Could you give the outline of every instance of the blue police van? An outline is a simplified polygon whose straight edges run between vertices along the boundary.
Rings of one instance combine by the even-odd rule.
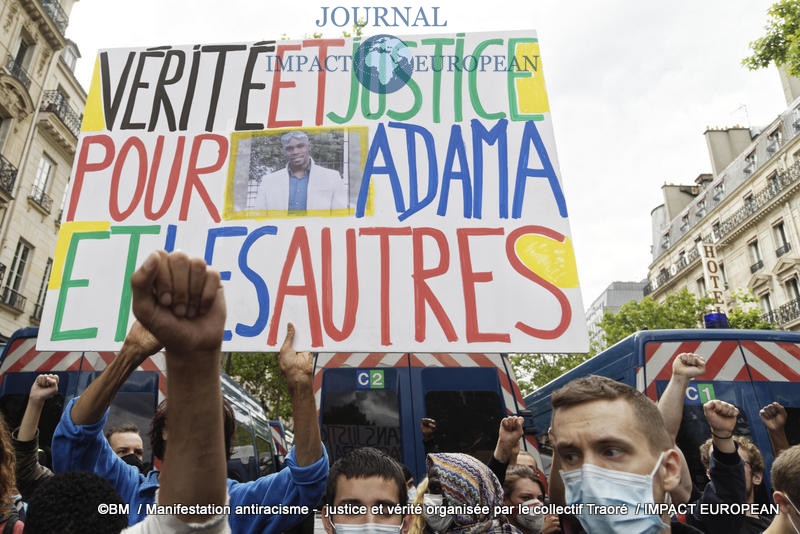
[[[759,416],[761,408],[777,400],[788,412],[786,431],[790,444],[800,443],[800,332],[716,329],[643,330],[635,333],[525,397],[525,404],[532,414],[543,460],[548,469],[552,452],[547,435],[552,413],[550,397],[553,392],[572,380],[593,374],[608,377],[637,388],[654,401],[659,399],[670,379],[673,359],[680,353],[691,352],[704,357],[707,363],[706,373],[692,381],[686,392],[683,418],[676,442],[685,455],[695,484],[701,486],[706,483],[705,470],[700,462],[699,447],[710,435],[701,404],[717,398],[735,405],[740,410],[735,434],[750,437],[763,454],[766,466],[765,478],[769,485],[769,470],[774,458],[766,430]]]
[[[58,394],[45,402],[39,426],[39,446],[44,452],[44,463],[49,464],[49,454],[52,437],[65,405],[73,398],[81,394],[115,356],[114,352],[76,351],[62,352],[38,351],[35,346],[39,328],[23,328],[14,333],[0,355],[0,411],[11,430],[20,424],[27,402],[30,389],[36,377],[44,372],[59,375]],[[232,444],[233,454],[228,463],[228,477],[240,481],[249,481],[282,468],[282,459],[273,437],[273,431],[261,405],[245,390],[231,378],[221,372],[223,396],[230,402],[235,415],[236,427]],[[112,403],[105,429],[130,421],[137,425],[143,438],[145,463],[154,463],[147,433],[158,403],[166,396],[166,366],[163,353],[159,353],[147,359],[129,378],[119,391]]]

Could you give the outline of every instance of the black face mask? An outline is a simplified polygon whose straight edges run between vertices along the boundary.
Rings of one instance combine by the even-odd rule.
[[[129,454],[124,456],[120,457],[124,462],[135,467],[139,470],[141,474],[146,474],[147,472],[146,467],[138,457],[134,454]]]

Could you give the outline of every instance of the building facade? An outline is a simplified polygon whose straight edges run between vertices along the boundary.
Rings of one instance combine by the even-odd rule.
[[[60,222],[64,196],[74,158],[86,94],[73,73],[79,53],[77,46],[64,36],[75,0],[0,0],[0,136],[0,342],[4,341],[18,328],[39,324]]]
[[[590,342],[590,346],[595,347],[604,347],[603,333],[599,324],[607,310],[615,314],[622,305],[628,302],[641,300],[644,295],[643,291],[649,281],[645,280],[640,282],[626,282],[616,281],[611,283],[592,304],[586,311],[586,318]]]
[[[706,130],[705,135],[712,166],[712,174],[700,174],[693,185],[663,185],[664,203],[652,211],[653,241],[653,261],[649,268],[649,284],[644,291],[662,302],[668,294],[685,288],[699,297],[711,294],[719,297],[721,311],[727,311],[736,304],[736,292],[749,291],[757,298],[766,318],[786,330],[800,330],[800,292],[798,284],[800,261],[800,81],[780,73],[788,107],[767,126],[759,131],[741,127]],[[719,271],[712,279],[719,287],[707,287],[697,243],[712,245]]]

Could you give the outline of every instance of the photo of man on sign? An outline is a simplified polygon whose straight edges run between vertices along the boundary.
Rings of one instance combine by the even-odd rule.
[[[331,210],[346,209],[348,205],[348,184],[342,177],[340,170],[328,168],[315,161],[311,154],[311,142],[308,134],[301,130],[292,130],[280,136],[280,142],[282,149],[283,164],[275,171],[265,173],[260,176],[253,176],[253,171],[259,173],[260,167],[251,165],[251,179],[259,180],[259,186],[252,205],[248,208],[258,210],[288,210],[291,215],[303,215],[308,210]],[[339,164],[341,164],[341,144],[338,151]]]

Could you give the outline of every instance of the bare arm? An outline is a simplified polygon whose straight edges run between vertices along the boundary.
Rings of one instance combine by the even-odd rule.
[[[767,430],[775,457],[782,451],[789,448],[789,443],[785,431],[785,426],[787,419],[787,413],[784,407],[777,402],[773,402],[760,410],[759,415]]]
[[[737,451],[733,438],[733,432],[735,427],[738,410],[735,406],[726,402],[719,400],[712,400],[703,405],[704,412],[712,434],[712,442],[713,448],[723,453],[732,453]]]
[[[493,455],[496,460],[502,463],[508,464],[512,458],[513,453],[515,448],[519,449],[519,442],[523,434],[523,418],[518,416],[510,416],[501,420],[498,436],[498,440]]]
[[[280,368],[286,379],[293,409],[295,456],[298,466],[303,467],[313,464],[322,457],[322,450],[321,437],[313,391],[313,363],[311,353],[307,352],[297,353],[292,346],[295,333],[294,325],[289,323],[285,340],[278,356]]]
[[[226,468],[220,376],[221,346],[226,313],[224,297],[218,273],[208,268],[201,258],[190,259],[181,253],[166,254],[161,250],[151,255],[131,279],[134,314],[165,348],[169,397],[167,411],[169,437],[162,471],[160,476],[159,505],[224,504],[226,500]],[[162,289],[168,283],[172,307],[162,306],[155,298],[156,288]],[[178,519],[187,522],[201,522],[209,519],[210,515],[177,515]],[[164,276],[165,266],[170,276]]]
[[[55,395],[58,391],[58,387],[59,379],[57,375],[51,374],[38,375],[31,388],[28,401],[17,435],[17,439],[22,442],[29,442],[35,438],[42,410],[47,399]]]
[[[148,357],[160,350],[161,345],[137,320],[132,326],[124,341],[123,346],[117,356],[106,368],[86,389],[76,401],[70,414],[73,423],[77,425],[88,425],[96,423],[101,419],[109,407],[120,388],[141,363]]]
[[[672,375],[668,384],[658,403],[658,407],[663,417],[666,428],[674,442],[677,436],[682,419],[686,388],[692,379],[705,373],[705,362],[703,358],[695,354],[681,353],[673,360]]]

